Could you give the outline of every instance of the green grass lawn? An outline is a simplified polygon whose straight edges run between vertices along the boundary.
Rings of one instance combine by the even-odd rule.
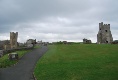
[[[19,61],[14,60],[10,61],[8,58],[8,54],[4,55],[4,56],[0,58],[0,68],[4,68],[12,65],[17,63]],[[24,54],[25,54],[29,52],[30,51],[32,50],[22,50],[20,51],[16,51],[16,53],[18,53],[20,59]]]
[[[104,45],[90,44],[75,44],[71,45],[53,45],[49,46],[49,50],[48,51],[38,62],[34,71],[34,73],[37,79],[40,80],[118,80],[118,45],[108,45],[102,44]]]

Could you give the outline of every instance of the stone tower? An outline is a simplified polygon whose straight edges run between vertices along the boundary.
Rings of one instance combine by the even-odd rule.
[[[103,24],[103,22],[99,23],[99,31],[97,35],[97,43],[99,44],[101,44],[104,43],[102,44],[106,43],[104,44],[111,43],[113,40],[112,35],[110,29],[110,24]]]
[[[10,40],[11,50],[13,48],[17,48],[18,45],[17,44],[18,32],[14,33],[15,32],[10,32]]]

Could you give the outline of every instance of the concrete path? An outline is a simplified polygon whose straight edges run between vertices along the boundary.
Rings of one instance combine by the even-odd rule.
[[[0,80],[34,80],[33,74],[34,68],[36,64],[36,63],[43,54],[48,50],[46,46],[42,46],[42,48],[36,49],[29,53],[25,55],[19,60],[18,64],[17,64],[14,66],[8,68],[2,69],[0,69]]]

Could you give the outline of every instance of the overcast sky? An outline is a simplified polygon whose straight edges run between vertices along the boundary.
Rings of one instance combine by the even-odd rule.
[[[91,39],[93,43],[97,41],[97,36],[99,25],[100,22],[104,22],[106,24],[111,24],[111,30],[114,40],[118,39],[118,34],[117,36],[118,30],[118,0],[0,0],[0,40],[4,40],[9,39],[10,32],[18,32],[18,42],[24,42],[28,39],[37,39],[37,41],[44,40],[42,41],[47,41],[51,42],[56,41],[64,41],[62,40],[73,41],[82,42],[83,37],[84,38]]]

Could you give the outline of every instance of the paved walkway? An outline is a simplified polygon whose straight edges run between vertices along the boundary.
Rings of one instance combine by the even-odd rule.
[[[2,69],[0,69],[0,80],[34,80],[33,75],[34,74],[32,74],[36,63],[43,54],[48,50],[46,46],[42,46],[42,48],[33,50],[33,51],[25,55],[19,60],[18,64],[17,64],[14,66],[8,68]]]

